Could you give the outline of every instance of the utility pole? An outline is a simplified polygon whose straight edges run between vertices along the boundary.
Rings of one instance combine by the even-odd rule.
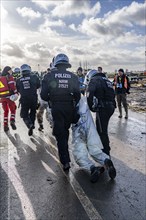
[[[86,60],[86,71],[88,68],[88,62]]]
[[[38,73],[40,73],[40,64],[38,64]]]

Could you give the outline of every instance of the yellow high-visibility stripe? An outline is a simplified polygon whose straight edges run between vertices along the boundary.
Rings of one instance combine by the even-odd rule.
[[[0,80],[0,88],[4,88],[5,86]]]
[[[8,91],[4,91],[6,92],[0,92],[0,95],[9,94],[11,92]]]

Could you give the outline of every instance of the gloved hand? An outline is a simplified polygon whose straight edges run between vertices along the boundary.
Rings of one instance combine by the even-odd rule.
[[[99,110],[98,103],[98,99],[95,97],[93,97],[93,102],[92,109],[90,109],[94,112],[97,112]]]
[[[10,96],[10,100],[14,102],[18,99],[18,94],[16,94],[18,93],[14,94]]]
[[[96,112],[100,110],[99,109],[98,106],[94,104],[93,106],[92,104],[92,109],[91,110],[92,112]]]

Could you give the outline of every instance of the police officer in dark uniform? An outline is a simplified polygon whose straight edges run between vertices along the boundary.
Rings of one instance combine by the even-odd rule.
[[[21,96],[20,100],[21,108],[20,116],[23,118],[24,122],[28,128],[28,134],[30,137],[33,133],[34,126],[35,122],[37,105],[37,90],[40,86],[40,82],[39,79],[36,74],[31,74],[31,68],[29,65],[25,64],[23,64],[20,68],[22,76],[21,77],[17,79],[16,84],[17,89]]]
[[[89,78],[89,83],[87,89],[87,100],[89,107],[91,111],[96,112],[96,127],[102,142],[104,149],[103,148],[103,152],[110,156],[110,150],[108,132],[108,125],[110,117],[111,117],[115,110],[116,104],[115,100],[115,96],[113,87],[112,82],[109,81],[105,75],[105,74],[96,70],[90,70],[87,74],[86,78]]]
[[[70,166],[70,158],[68,148],[69,130],[71,123],[75,123],[78,121],[79,117],[77,113],[76,106],[80,99],[80,91],[78,77],[74,74],[73,73],[66,70],[66,69],[71,67],[71,65],[68,58],[65,54],[58,54],[54,59],[54,67],[58,68],[57,69],[53,69],[50,74],[45,75],[45,76],[42,83],[41,98],[46,101],[50,101],[49,102],[51,108],[53,120],[53,134],[56,138],[60,161],[62,163],[64,171],[65,170],[69,170]]]

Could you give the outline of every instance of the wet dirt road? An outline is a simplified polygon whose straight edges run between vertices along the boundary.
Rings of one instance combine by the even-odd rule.
[[[19,109],[17,115],[17,131],[10,131],[7,135],[4,133],[1,124],[0,149],[1,170],[0,173],[0,219],[21,220],[87,220],[91,219],[98,220],[146,220],[146,133],[146,115],[130,111],[128,120],[118,118],[117,109],[111,119],[109,126],[109,133],[112,149],[111,153],[113,161],[117,170],[117,176],[115,180],[111,181],[106,173],[103,174],[97,183],[93,184],[89,182],[89,174],[80,169],[74,162],[73,157],[69,174],[65,174],[62,170],[58,159],[55,138],[51,135],[51,130],[47,122],[45,122],[45,132],[43,133],[38,131],[36,122],[36,129],[32,137],[27,136],[27,130],[19,116]],[[0,116],[2,122],[2,110],[0,110]],[[70,145],[70,155],[71,153],[71,143]]]

